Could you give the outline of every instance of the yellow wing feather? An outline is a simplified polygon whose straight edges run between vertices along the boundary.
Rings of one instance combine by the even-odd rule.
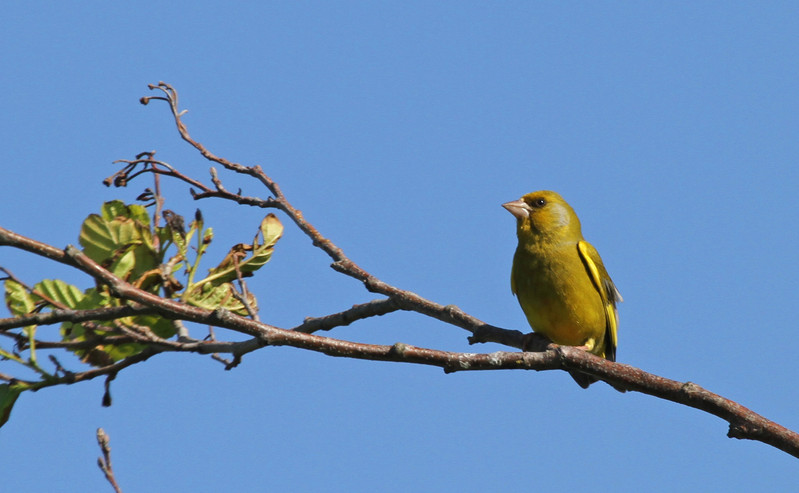
[[[611,361],[615,361],[617,341],[618,314],[615,303],[623,301],[621,296],[609,276],[595,248],[587,242],[583,240],[578,242],[578,251],[592,281],[600,296],[604,307],[606,324],[605,345],[605,357]]]

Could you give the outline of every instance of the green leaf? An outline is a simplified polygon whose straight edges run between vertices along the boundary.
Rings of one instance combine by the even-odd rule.
[[[72,352],[84,361],[96,366],[104,366],[121,360],[127,357],[137,354],[143,350],[144,346],[136,343],[116,344],[102,344],[90,349],[77,349]],[[118,319],[122,324],[133,324],[147,327],[160,337],[167,339],[175,335],[175,329],[171,321],[162,317],[154,315],[139,315]],[[81,324],[75,324],[66,321],[61,327],[62,341],[83,341],[102,333],[104,328],[113,329],[113,324],[109,322],[95,322],[98,327],[97,331],[92,331]],[[90,309],[108,306],[119,306],[121,301],[110,296],[106,291],[95,288],[91,288],[82,294],[82,298],[75,308],[80,309]]]
[[[119,306],[119,300],[111,297],[109,293],[104,289],[90,288],[83,293],[81,298],[73,308],[82,310],[100,308],[110,306]],[[115,350],[114,346],[107,345],[94,348],[90,350],[82,349],[78,349],[71,351],[83,360],[99,366],[117,361],[107,355],[108,351]],[[60,331],[63,341],[67,342],[74,341],[86,341],[88,329],[82,324],[74,324],[70,322],[66,322],[61,325]],[[102,329],[106,327],[111,330],[113,325],[109,322],[96,322],[95,325],[99,326],[98,333],[102,333]]]
[[[220,308],[224,308],[235,313],[242,315],[248,315],[245,305],[234,296],[235,289],[232,283],[224,283],[217,286],[206,284],[202,289],[193,291],[185,300],[189,304],[210,310]],[[257,310],[257,299],[250,293],[248,293],[248,302],[253,310]]]
[[[262,221],[260,228],[263,240],[263,245],[266,247],[273,247],[282,235],[284,229],[282,224],[279,220],[276,215],[269,213]]]
[[[34,290],[38,292],[57,303],[64,305],[71,309],[77,308],[85,295],[75,286],[66,283],[60,280],[52,280],[46,279],[34,285]]]
[[[3,384],[0,387],[0,428],[8,421],[13,406],[20,394],[24,389],[17,385]]]
[[[146,208],[140,205],[132,204],[127,206],[127,216],[134,220],[138,222],[143,226],[149,229],[150,223],[150,217]]]
[[[188,235],[183,235],[178,231],[173,229],[169,229],[170,236],[170,240],[177,246],[179,254],[185,257],[188,251]]]
[[[75,350],[74,353],[83,361],[96,366],[105,366],[137,354],[143,350],[146,346],[136,343],[127,343],[123,344],[99,344],[88,350]],[[175,328],[171,321],[161,317],[148,315],[131,317],[120,319],[120,323],[133,323],[137,325],[147,327],[160,337],[167,339],[175,335]],[[68,327],[66,322],[61,328],[70,332],[69,336],[65,336],[65,340],[81,341],[86,339],[86,330],[82,326],[75,324]]]
[[[172,241],[172,232],[170,228],[164,227],[159,227],[155,229],[155,234],[158,239],[162,249]]]
[[[201,241],[201,245],[206,245],[210,244],[214,237],[213,228],[209,227],[204,230],[203,237]]]
[[[121,360],[139,353],[146,347],[136,343],[125,343],[127,344],[107,345],[99,345],[87,353],[83,360],[97,366],[104,366]]]
[[[111,201],[102,205],[101,214],[93,214],[87,217],[82,226],[79,239],[85,254],[95,261],[108,268],[116,275],[128,280],[136,280],[144,273],[156,267],[161,260],[154,248],[149,217],[145,208],[138,205],[126,205],[120,201]]]
[[[114,257],[117,250],[130,245],[143,244],[140,229],[134,221],[125,217],[121,217],[111,220],[107,220],[96,214],[92,214],[85,220],[80,233],[79,242],[84,248],[84,253],[93,260],[101,264]]]
[[[8,278],[5,282],[5,298],[6,304],[10,312],[15,316],[25,315],[31,313],[35,308],[35,298],[21,284]]]
[[[85,290],[80,301],[76,305],[75,309],[82,309],[80,310],[99,308],[110,306],[118,306],[119,302],[116,298],[112,298],[108,292],[105,289],[99,290],[93,287]]]
[[[125,249],[123,253],[116,258],[110,266],[109,269],[114,275],[123,279],[127,278],[129,274],[133,271],[137,264],[136,252],[137,248],[133,247]]]
[[[82,298],[76,303],[74,309],[85,310],[113,306],[119,306],[119,301],[109,295],[107,291],[103,290],[101,291],[96,288],[89,288],[82,294]],[[61,333],[63,341],[85,340],[85,329],[83,325],[66,322],[61,325]],[[97,322],[97,325],[107,326],[108,322]]]
[[[162,338],[167,339],[174,336],[176,332],[176,329],[171,320],[159,316],[149,315],[142,315],[138,316],[132,317],[132,322],[140,326],[145,326],[158,336]]]
[[[283,227],[278,218],[273,214],[269,214],[262,221],[259,230],[254,239],[252,245],[238,244],[233,247],[218,266],[210,270],[208,278],[198,281],[198,285],[207,282],[211,282],[216,286],[236,279],[236,262],[243,277],[249,276],[270,260],[275,245],[282,235]],[[253,252],[248,258],[248,252]]]
[[[114,200],[112,201],[106,202],[102,205],[101,210],[102,218],[107,221],[110,221],[119,216],[123,216],[127,215],[127,207],[125,203],[120,200]]]
[[[135,220],[148,227],[150,223],[150,218],[146,208],[140,205],[133,204],[131,205],[126,205],[122,200],[112,200],[114,201],[105,202],[101,208],[101,217],[107,221],[111,221],[119,217],[127,217]]]
[[[130,356],[137,354],[143,350],[144,346],[135,343],[115,344],[98,344],[92,348],[88,349],[76,349],[72,352],[83,361],[91,364],[95,366],[103,366],[108,365]],[[90,337],[96,336],[83,325],[66,322],[61,326],[62,337],[64,341],[83,341]],[[108,322],[98,322],[97,325],[101,328],[95,333],[99,334],[102,333],[102,328],[107,327],[109,331],[114,327]],[[121,320],[132,320],[130,318]]]
[[[282,235],[283,227],[278,218],[273,214],[268,214],[262,221],[252,244],[240,244],[234,245],[217,267],[209,270],[209,275],[205,278],[189,286],[182,296],[183,301],[193,305],[212,310],[221,307],[240,314],[247,315],[247,310],[243,303],[234,296],[235,289],[231,282],[237,279],[236,266],[243,277],[250,276],[270,260],[275,245]],[[255,297],[248,293],[248,302],[254,310],[257,305]],[[204,232],[209,241],[212,234],[210,228]]]

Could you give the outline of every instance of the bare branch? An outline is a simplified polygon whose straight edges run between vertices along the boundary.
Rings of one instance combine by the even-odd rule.
[[[387,298],[353,306],[349,309],[344,311],[317,318],[307,317],[302,324],[291,329],[292,330],[309,334],[319,331],[327,331],[340,326],[345,326],[359,320],[375,316],[381,316],[396,311],[400,309],[397,303],[391,298]]]
[[[156,314],[155,310],[150,307],[139,305],[123,305],[125,306],[108,307],[82,310],[62,309],[57,309],[47,312],[35,313],[23,316],[0,319],[0,332],[30,325],[49,325],[66,322],[80,323],[90,321],[108,321],[130,316]]]
[[[25,350],[32,341],[37,349],[66,349],[70,350],[89,349],[102,345],[117,345],[141,341],[124,335],[89,336],[85,340],[63,341],[47,341],[38,339],[32,340],[26,335],[12,332],[0,332],[0,335],[12,339],[14,339],[20,350]]]
[[[163,352],[159,349],[151,346],[146,348],[139,353],[112,364],[76,373],[70,373],[61,377],[38,381],[29,381],[11,377],[7,378],[4,375],[0,375],[0,380],[11,381],[21,383],[32,390],[37,390],[57,385],[70,384],[91,380],[100,376],[104,376],[117,373],[125,368],[141,362],[145,361],[154,355]]]

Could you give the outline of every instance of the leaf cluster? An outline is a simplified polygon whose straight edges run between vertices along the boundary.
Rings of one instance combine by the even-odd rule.
[[[199,210],[185,231],[183,218],[171,211],[164,211],[165,225],[161,226],[151,219],[146,207],[115,200],[103,204],[99,214],[91,214],[84,220],[80,230],[79,241],[84,254],[116,276],[145,291],[209,310],[221,308],[244,316],[257,311],[257,299],[247,289],[239,290],[234,283],[252,275],[270,260],[276,243],[282,235],[283,226],[274,214],[267,215],[262,221],[252,242],[235,244],[220,262],[203,276],[199,275],[201,261],[213,239],[213,229],[205,226]],[[96,367],[105,366],[140,353],[147,346],[136,342],[105,343],[110,336],[133,335],[154,340],[167,339],[176,335],[176,324],[171,320],[155,314],[141,314],[104,321],[80,322],[65,321],[60,325],[60,343],[92,342],[89,344],[70,344],[65,346],[83,361]],[[55,310],[88,310],[122,306],[128,302],[116,296],[108,285],[100,284],[84,289],[57,279],[44,279],[29,287],[15,278],[7,278],[4,283],[5,301],[10,312],[17,317]],[[27,341],[11,350],[0,349],[0,357],[22,364],[35,372],[44,381],[58,378],[59,364],[54,374],[46,370],[40,364],[37,354],[36,324],[31,324],[20,329],[18,341]],[[19,394],[31,387],[19,381],[0,385],[0,426],[6,421],[11,408]]]

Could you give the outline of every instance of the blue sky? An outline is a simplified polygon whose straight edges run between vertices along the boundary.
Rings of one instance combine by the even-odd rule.
[[[509,269],[516,241],[513,218],[499,205],[538,188],[557,190],[573,205],[626,301],[620,308],[619,360],[666,377],[696,382],[796,431],[799,427],[799,362],[793,351],[799,274],[795,251],[799,238],[799,12],[790,1],[725,5],[715,2],[286,2],[60,3],[6,5],[0,32],[0,126],[4,155],[0,225],[60,247],[76,241],[81,220],[113,197],[132,201],[149,182],[136,181],[130,189],[105,189],[100,181],[116,169],[110,162],[148,150],[185,172],[205,180],[209,164],[179,140],[164,105],[139,106],[147,84],[165,80],[179,89],[189,131],[213,151],[237,162],[262,165],[305,216],[361,266],[388,282],[503,327],[527,330],[525,319],[509,288]],[[502,489],[653,491],[793,491],[799,469],[796,459],[763,444],[726,439],[726,422],[692,409],[598,384],[583,392],[564,372],[469,372],[446,375],[434,368],[339,359],[288,348],[267,348],[248,356],[230,373],[207,357],[165,354],[121,373],[112,386],[114,406],[101,408],[102,380],[22,396],[0,436],[0,458],[8,491],[110,491],[96,466],[95,428],[102,425],[110,435],[117,477],[125,491],[494,491]],[[359,284],[328,269],[329,259],[289,225],[271,261],[252,282],[265,320],[285,328],[372,298]],[[396,314],[334,330],[332,337],[387,344],[404,343],[457,351],[496,351],[499,345],[467,346],[466,332],[416,315]],[[253,235],[263,213],[218,202],[193,202],[181,185],[165,185],[168,207],[190,217],[198,205],[217,234],[210,258]],[[87,277],[8,249],[0,249],[0,263],[28,282],[55,276],[88,288]],[[265,195],[257,185],[230,176],[228,188]],[[0,372],[14,371],[10,362],[0,362]]]

